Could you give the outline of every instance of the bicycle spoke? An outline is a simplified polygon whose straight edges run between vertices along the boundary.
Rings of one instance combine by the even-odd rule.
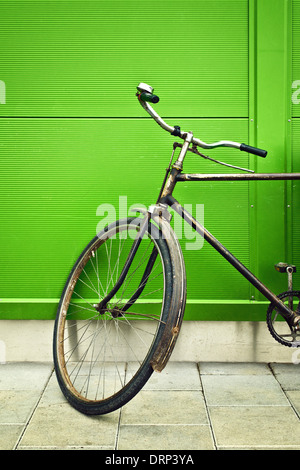
[[[83,261],[78,261],[78,266],[69,282],[69,290],[61,309],[65,311],[60,323],[60,356],[62,376],[66,378],[68,394],[74,395],[74,400],[84,400],[84,403],[106,403],[118,397],[124,387],[135,382],[141,371],[148,367],[146,360],[161,328],[166,324],[166,318],[162,318],[165,302],[166,290],[165,271],[162,258],[155,238],[149,235],[142,238],[138,249],[119,288],[106,306],[97,311],[97,306],[114,288],[115,284],[120,281],[120,273],[124,273],[124,267],[139,227],[137,223],[131,225],[126,223],[122,226],[112,225],[114,229],[103,231],[83,255]],[[126,304],[126,312],[121,310]]]

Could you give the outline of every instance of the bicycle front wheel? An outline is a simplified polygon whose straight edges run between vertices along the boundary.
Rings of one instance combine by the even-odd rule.
[[[150,362],[164,330],[172,299],[173,279],[171,259],[168,247],[159,228],[150,222],[133,261],[121,286],[103,310],[98,312],[95,307],[113,289],[120,275],[142,221],[140,218],[127,218],[113,223],[107,227],[92,240],[79,257],[70,274],[61,297],[55,322],[53,347],[55,368],[58,382],[64,395],[73,407],[86,414],[104,414],[114,411],[129,401],[142,388],[153,372]]]

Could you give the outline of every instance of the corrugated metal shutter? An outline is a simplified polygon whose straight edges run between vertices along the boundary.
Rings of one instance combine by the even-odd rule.
[[[300,171],[300,57],[299,53],[300,47],[300,0],[293,0],[292,42],[292,171]],[[300,220],[299,216],[300,198],[300,192],[297,185],[293,185],[292,196],[293,196],[292,215],[292,242],[293,262],[300,268]]]
[[[206,142],[227,139],[255,144],[252,138],[250,116],[254,101],[251,89],[254,40],[251,32],[249,13],[253,18],[254,2],[245,0],[187,0],[183,3],[176,0],[150,0],[145,8],[143,2],[114,0],[18,1],[1,1],[1,24],[0,79],[6,83],[6,105],[0,105],[0,145],[2,228],[0,236],[1,246],[2,281],[1,296],[6,300],[3,317],[14,318],[53,318],[55,307],[69,270],[80,252],[95,234],[99,218],[95,213],[99,204],[111,204],[119,210],[119,196],[126,198],[128,208],[133,204],[149,204],[155,201],[171,151],[173,140],[144,114],[135,97],[135,88],[140,80],[151,84],[162,99],[156,109],[169,122],[191,131]],[[255,258],[250,257],[252,227],[250,206],[253,193],[248,183],[196,183],[187,185],[180,183],[173,194],[183,204],[204,204],[204,223],[244,264],[257,268]],[[186,318],[233,319],[233,307],[242,312],[240,304],[250,302],[252,292],[245,280],[207,245],[200,250],[185,250],[187,239],[182,239],[187,268],[189,305],[206,305],[197,318],[189,307]],[[220,149],[209,153],[212,157],[245,167],[254,163],[246,154],[228,149]],[[221,169],[192,155],[187,158],[184,170],[188,172],[215,172]],[[27,299],[28,309],[21,299]]]

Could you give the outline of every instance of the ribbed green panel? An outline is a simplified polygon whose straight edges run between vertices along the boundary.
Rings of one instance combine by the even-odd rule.
[[[133,117],[144,116],[143,111],[136,103],[134,95],[139,81],[150,83],[161,96],[160,114],[165,116],[208,117],[248,117],[248,0],[242,0],[174,0],[150,0],[145,3],[135,0],[22,1],[2,0],[0,4],[1,27],[0,32],[0,79],[6,83],[6,106],[0,108],[2,116],[87,116]]]
[[[296,181],[291,188],[293,188],[292,193],[292,224],[293,232],[292,230],[293,240],[292,244],[293,254],[293,262],[300,270],[300,220],[299,216],[300,198],[300,190],[299,185]],[[293,157],[293,172],[300,172],[300,119],[294,118],[293,123],[292,145],[293,151],[292,153]]]
[[[296,172],[300,172],[300,102],[296,103],[300,100],[300,93],[297,91],[300,90],[300,58],[299,54],[300,46],[300,0],[293,0],[292,6],[293,8],[292,34],[293,39],[292,58],[292,78],[293,82],[298,81],[292,90],[293,96],[294,98],[292,106],[293,117],[292,122],[292,171]],[[292,243],[292,248],[293,262],[298,268],[300,265],[300,221],[299,217],[300,197],[300,192],[299,185],[296,181],[292,186],[292,234],[293,238]]]
[[[249,191],[248,182],[182,182],[177,185],[173,194],[182,205],[189,204],[193,211],[193,215],[196,216],[196,204],[204,204],[204,225],[211,232],[248,267],[250,259],[249,250]],[[188,299],[249,299],[249,286],[242,276],[214,250],[210,245],[205,242],[200,250],[191,249],[196,240],[190,241],[184,238],[181,244],[184,251],[187,272],[188,288]],[[240,142],[248,139],[248,120],[233,120],[199,120],[195,121],[183,120],[184,129],[192,129],[195,135],[206,141],[214,141],[216,135],[230,138]],[[189,153],[185,161],[183,172],[192,173],[216,173],[222,171],[220,166]],[[248,167],[249,163],[247,154],[228,148],[220,148],[213,151],[202,151],[208,155],[234,165]],[[223,167],[223,171],[230,173],[235,171],[228,168]],[[188,242],[190,250],[185,249]],[[187,205],[187,211],[192,212]],[[187,237],[191,234],[188,230]]]
[[[300,84],[300,56],[299,52],[300,44],[300,0],[293,0],[292,5],[292,13],[293,17],[292,24],[292,36],[293,40],[292,51],[292,80],[293,78],[294,88],[292,88],[292,93],[294,97],[292,107],[293,117],[300,117]],[[299,81],[299,83],[294,83],[294,82]]]
[[[155,202],[171,152],[173,139],[167,136],[152,120],[42,119],[9,119],[0,121],[2,183],[0,188],[1,212],[0,254],[2,270],[1,293],[5,298],[58,298],[69,271],[83,248],[96,233],[97,224],[103,219],[96,213],[98,205],[107,204],[108,211],[116,207],[116,214],[112,218],[119,216],[119,195],[127,198],[125,209],[133,205],[148,205]],[[196,210],[196,204],[204,204],[204,216],[207,227],[246,264],[249,260],[248,243],[248,183],[190,183],[179,183],[174,193],[181,203],[192,204],[192,211]],[[201,250],[185,251],[188,277],[188,294],[190,299],[248,299],[248,287],[241,276],[232,269],[221,257],[205,244]],[[182,119],[183,128],[193,129],[197,135],[212,141],[217,136],[229,136],[241,141],[247,140],[247,120],[188,120]],[[224,148],[209,154],[234,163],[247,164],[247,155]],[[215,166],[189,153],[185,167],[187,171],[208,171]],[[114,140],[116,129],[119,139]],[[187,241],[181,240],[184,249]]]
[[[171,125],[180,125],[206,142],[227,139],[265,147],[269,152],[267,159],[248,158],[246,153],[224,148],[209,152],[210,156],[244,167],[251,166],[262,172],[284,171],[290,165],[287,102],[290,58],[287,37],[292,26],[292,81],[300,80],[300,0],[293,0],[293,21],[286,21],[287,2],[262,0],[150,0],[146,4],[137,0],[1,0],[0,5],[0,80],[6,84],[6,105],[0,103],[0,192],[1,214],[0,248],[1,270],[1,318],[53,318],[56,304],[69,271],[80,252],[95,234],[100,218],[97,208],[105,203],[113,218],[124,215],[131,205],[148,205],[156,201],[174,140],[147,117],[135,98],[136,86],[141,80],[153,86],[162,100],[154,107]],[[204,204],[204,223],[209,230],[266,284],[277,292],[286,288],[286,279],[274,271],[273,263],[284,260],[289,234],[286,182],[179,183],[173,195],[193,213],[197,204]],[[178,233],[184,251],[187,273],[187,319],[261,319],[263,302],[249,304],[253,294],[244,278],[207,244],[197,250],[186,250],[187,239]],[[293,262],[300,266],[299,185],[295,181],[292,185],[292,202]],[[300,171],[300,105],[293,104],[293,171]],[[230,172],[189,153],[184,166],[186,172]],[[120,196],[124,211],[119,215]]]
[[[137,84],[142,81],[154,86],[161,100],[156,109],[171,124],[180,126],[207,142],[225,139],[248,142],[248,0],[150,0],[145,4],[137,0],[41,0],[27,1],[1,0],[0,5],[1,28],[0,79],[6,84],[6,104],[0,106],[0,164],[1,178],[0,193],[1,209],[0,254],[2,271],[1,298],[10,300],[2,303],[1,318],[52,318],[67,275],[80,252],[95,234],[100,218],[96,208],[105,203],[111,211],[111,218],[127,215],[123,212],[132,205],[148,205],[155,202],[171,152],[174,138],[169,136],[145,115],[134,96]],[[250,263],[249,246],[249,205],[248,182],[238,183],[179,183],[173,195],[182,203],[191,204],[193,212],[198,204],[204,204],[204,223],[246,265]],[[224,300],[228,301],[227,318],[231,318],[231,307],[236,303],[249,301],[249,287],[242,277],[207,244],[200,250],[186,250],[186,240],[179,234],[185,255],[188,281],[188,300],[197,307],[189,318],[196,318],[199,301],[208,304]],[[208,154],[214,157],[243,167],[249,164],[245,153],[222,148]],[[215,172],[221,169],[189,153],[184,170],[192,172]],[[215,309],[204,308],[205,318],[216,317]],[[119,215],[120,196],[124,206]]]

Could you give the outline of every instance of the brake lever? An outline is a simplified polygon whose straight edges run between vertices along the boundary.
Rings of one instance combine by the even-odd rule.
[[[200,156],[205,159],[207,159],[215,163],[225,166],[243,171],[249,172],[250,173],[254,173],[254,170],[252,170],[236,166],[223,162],[220,161],[212,158],[199,152],[196,145],[193,145],[192,148],[188,148],[188,152],[189,151]],[[178,147],[182,148],[182,144],[178,143],[179,142],[174,142],[173,146],[174,150]]]

